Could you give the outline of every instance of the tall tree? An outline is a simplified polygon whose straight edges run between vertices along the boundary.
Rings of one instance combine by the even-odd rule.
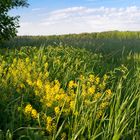
[[[0,0],[0,42],[4,40],[7,40],[15,36],[16,36],[17,32],[17,28],[19,27],[19,16],[17,16],[13,17],[8,15],[9,10],[14,9],[12,8],[23,7],[28,7],[29,3],[28,5],[27,0]]]

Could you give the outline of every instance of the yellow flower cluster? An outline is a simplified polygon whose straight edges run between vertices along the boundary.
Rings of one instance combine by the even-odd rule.
[[[73,80],[71,80],[68,85],[68,89],[69,87],[70,89],[78,86],[77,85]]]
[[[104,75],[104,77],[102,79],[94,75],[90,74],[89,76],[82,76],[84,80],[76,81],[72,81],[72,80],[68,82],[68,86],[66,90],[64,90],[61,86],[60,82],[57,80],[56,80],[52,82],[47,81],[46,83],[41,82],[39,82],[43,84],[40,84],[42,88],[40,89],[38,85],[37,85],[34,87],[36,91],[38,91],[36,95],[37,96],[39,97],[43,107],[48,109],[53,110],[54,114],[57,115],[59,114],[62,107],[63,107],[62,113],[68,115],[71,113],[75,114],[76,101],[75,99],[78,93],[78,87],[80,90],[80,96],[81,96],[85,106],[88,107],[88,105],[94,101],[95,102],[101,98],[102,96],[102,99],[99,105],[99,109],[103,111],[109,105],[109,101],[111,97],[112,94],[110,89],[105,89],[107,79],[108,79],[107,75]],[[104,88],[101,86],[102,84],[104,87]],[[79,82],[80,84],[77,83]]]
[[[17,87],[17,92],[19,92],[23,89],[28,86],[32,86],[36,85],[40,88],[42,88],[42,80],[44,80],[48,78],[49,74],[48,70],[47,72],[48,64],[46,61],[47,60],[42,60],[42,64],[40,69],[38,61],[35,57],[31,58],[27,57],[25,58],[14,58],[12,63],[11,64],[6,70],[7,70],[5,82],[5,86],[8,82],[9,85],[8,81],[11,81],[13,83],[14,87]]]
[[[35,110],[37,109],[33,109],[31,105],[32,104],[30,104],[26,105],[26,107],[24,109],[24,114],[29,117],[31,116],[33,119],[37,119],[38,115],[37,111]]]
[[[44,54],[40,59],[40,53],[38,56],[26,57],[18,57],[14,58],[12,62],[5,68],[6,63],[4,60],[0,66],[0,76],[2,76],[4,72],[6,76],[3,78],[2,85],[7,86],[10,84],[13,89],[15,89],[16,93],[23,95],[27,99],[25,101],[33,104],[27,104],[24,109],[24,113],[26,117],[33,119],[33,121],[37,121],[37,119],[40,119],[40,122],[45,129],[50,133],[56,128],[56,120],[60,113],[62,118],[66,116],[75,115],[80,115],[77,108],[82,104],[85,111],[93,102],[95,103],[100,100],[97,110],[98,110],[97,114],[97,118],[100,118],[104,112],[104,111],[109,105],[109,101],[112,95],[111,89],[107,89],[108,76],[104,75],[102,78],[93,74],[79,76],[79,78],[72,80],[63,82],[65,81],[52,80],[50,73],[51,70],[48,71],[49,64],[47,59]],[[54,66],[60,65],[61,61],[56,61]],[[66,136],[64,132],[61,138],[65,140]]]
[[[80,94],[82,102],[83,101],[85,109],[86,107],[87,109],[89,105],[90,106],[92,102],[97,102],[95,101],[101,100],[98,105],[97,112],[97,118],[99,118],[103,115],[104,111],[109,105],[109,101],[112,95],[112,93],[110,89],[104,89],[100,88],[100,84],[101,84],[106,83],[107,77],[107,76],[101,80],[99,77],[92,75],[88,76],[85,76],[83,82],[80,78],[80,81],[70,81],[66,90],[64,90],[61,86],[60,82],[57,80],[51,82],[48,80],[45,82],[41,81],[41,79],[32,86],[35,92],[35,94],[36,98],[40,99],[40,102],[42,106],[42,108],[41,112],[42,112],[46,114],[45,119],[42,116],[42,123],[43,121],[45,125],[46,123],[46,129],[50,134],[56,127],[56,120],[51,117],[49,113],[46,113],[45,112],[46,109],[54,114],[51,116],[58,116],[60,112],[65,116],[66,115],[71,115],[71,112],[74,116],[79,114],[77,110],[76,109],[76,100],[75,100],[78,93],[78,87],[80,90]],[[37,117],[37,113],[34,109],[33,110],[31,105],[30,104],[25,107],[25,114],[30,114],[32,118],[36,118]],[[100,83],[96,81],[100,79]]]
[[[49,115],[46,119],[46,130],[49,132],[51,132],[53,128],[52,125],[52,121],[53,121],[51,117]]]
[[[57,116],[60,112],[60,108],[58,106],[54,108],[55,113]]]
[[[103,114],[105,111],[105,110],[109,105],[109,100],[111,99],[112,93],[110,89],[106,89],[106,87],[107,81],[109,77],[106,74],[102,77],[104,78],[101,78],[92,74],[91,73],[88,77],[82,76],[80,76],[81,86],[81,94],[83,98],[84,104],[87,108],[89,106],[94,102],[95,102],[99,101],[97,111],[98,109],[97,114],[97,118],[100,118]]]

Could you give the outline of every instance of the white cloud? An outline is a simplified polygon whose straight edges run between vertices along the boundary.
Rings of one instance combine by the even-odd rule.
[[[32,11],[38,11],[42,10],[42,8],[33,8]]]
[[[73,7],[64,9],[57,10],[47,13],[46,17],[40,18],[42,19],[37,19],[37,21],[33,23],[24,23],[19,30],[19,34],[26,35],[24,34],[34,35],[38,35],[59,34],[75,33],[88,32],[94,32],[112,30],[140,30],[140,7],[134,6],[130,6],[132,7],[120,8],[107,8],[103,7],[97,8],[77,7]]]
[[[29,22],[23,22],[21,23],[20,24],[21,28],[27,27],[31,25],[33,23]]]

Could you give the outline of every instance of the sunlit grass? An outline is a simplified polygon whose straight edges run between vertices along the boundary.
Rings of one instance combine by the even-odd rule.
[[[139,125],[140,98],[139,83],[140,78],[139,71],[140,73],[139,54],[130,54],[119,59],[117,65],[112,59],[106,61],[107,58],[100,53],[94,53],[83,49],[71,47],[61,47],[63,46],[55,47],[50,46],[48,47],[22,47],[18,49],[3,49],[0,53],[0,101],[0,120],[3,120],[0,124],[0,139],[36,139],[41,139],[82,140],[90,139],[88,140],[101,139],[105,140],[134,139],[140,138]]]

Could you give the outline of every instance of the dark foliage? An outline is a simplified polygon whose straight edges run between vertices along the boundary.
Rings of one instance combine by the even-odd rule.
[[[15,36],[16,36],[17,30],[17,29],[19,26],[18,22],[19,20],[19,16],[12,17],[8,15],[8,11],[14,8],[21,7],[27,7],[28,5],[27,0],[0,0],[0,42],[4,41],[2,40],[7,40]]]

